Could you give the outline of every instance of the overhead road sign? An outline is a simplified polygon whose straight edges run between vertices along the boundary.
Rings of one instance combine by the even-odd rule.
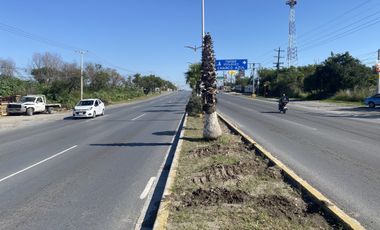
[[[247,59],[222,59],[220,60],[216,60],[216,69],[217,71],[224,70],[246,70],[248,67],[248,63]]]

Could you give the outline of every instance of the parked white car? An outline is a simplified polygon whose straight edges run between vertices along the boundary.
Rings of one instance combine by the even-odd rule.
[[[90,117],[94,118],[98,115],[104,115],[105,111],[105,107],[103,102],[99,99],[82,99],[84,100],[80,100],[78,104],[74,107],[73,113],[73,117],[75,118],[84,117]]]

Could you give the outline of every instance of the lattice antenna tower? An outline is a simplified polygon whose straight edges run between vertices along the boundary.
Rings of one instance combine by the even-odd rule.
[[[297,66],[298,58],[296,42],[296,29],[295,10],[295,5],[297,4],[297,0],[287,0],[286,5],[290,5],[289,24],[288,44],[287,57],[288,67],[293,66]]]

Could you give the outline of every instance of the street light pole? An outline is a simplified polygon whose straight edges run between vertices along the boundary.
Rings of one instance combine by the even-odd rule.
[[[81,50],[80,51],[76,51],[81,55],[81,63],[80,67],[81,67],[80,73],[81,77],[80,82],[80,98],[82,101],[83,97],[83,55],[89,51],[85,51]]]
[[[183,47],[191,49],[195,52],[199,49],[203,47],[201,46],[197,47],[196,45],[192,46],[185,46]]]
[[[201,43],[203,47],[203,39],[205,34],[204,29],[204,0],[202,0],[202,38]]]

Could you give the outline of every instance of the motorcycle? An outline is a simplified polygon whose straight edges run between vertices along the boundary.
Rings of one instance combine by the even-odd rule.
[[[279,103],[279,108],[280,114],[281,112],[285,114],[288,109],[286,105],[287,105],[288,102],[281,102],[283,103]]]

